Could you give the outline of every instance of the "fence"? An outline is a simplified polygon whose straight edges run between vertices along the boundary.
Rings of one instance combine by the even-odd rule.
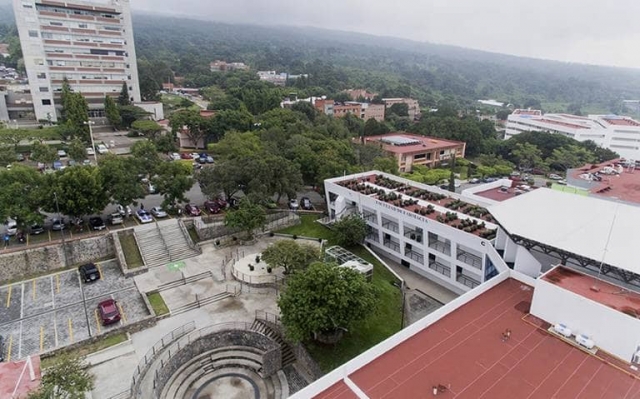
[[[197,234],[201,240],[220,239],[229,236],[240,235],[243,230],[236,228],[232,228],[224,225],[223,216],[205,216],[193,219],[193,223]],[[295,212],[283,211],[272,213],[266,215],[266,221],[264,226],[256,232],[261,233],[268,231],[278,230],[299,223],[299,217]]]
[[[160,353],[169,345],[177,339],[195,330],[195,322],[192,321],[180,327],[179,327],[167,334],[154,344],[147,352],[141,360],[135,370],[132,378],[131,393],[136,392],[135,387],[140,383],[141,377],[148,369],[151,363],[156,357]]]
[[[175,315],[186,312],[190,310],[196,309],[201,307],[218,301],[232,296],[237,296],[242,290],[241,286],[240,288],[236,287],[238,286],[226,284],[225,291],[208,297],[201,298],[196,294],[195,301],[189,303],[178,308],[171,310],[171,315]]]
[[[174,288],[180,286],[185,285],[209,277],[214,278],[213,273],[210,271],[205,272],[194,275],[193,276],[185,277],[183,272],[181,270],[182,277],[179,279],[159,285],[157,289],[158,292]]]

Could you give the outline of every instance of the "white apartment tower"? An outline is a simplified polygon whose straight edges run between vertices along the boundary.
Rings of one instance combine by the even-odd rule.
[[[106,0],[102,3],[81,1],[13,0],[14,11],[34,106],[35,115],[38,120],[47,119],[57,121],[56,108],[60,108],[60,97],[63,78],[67,78],[73,91],[82,93],[87,100],[90,110],[102,110],[105,95],[117,97],[125,81],[132,101],[137,103],[141,100],[129,0]]]

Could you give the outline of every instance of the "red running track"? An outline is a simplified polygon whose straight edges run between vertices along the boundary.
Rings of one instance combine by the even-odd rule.
[[[530,306],[533,292],[532,288],[512,279],[508,279],[422,331],[350,375],[350,379],[370,398],[433,398],[432,387],[438,385],[448,386],[447,391],[438,394],[436,398],[503,399],[545,398],[579,399],[602,398],[621,399],[640,398],[640,379],[561,340],[523,320]],[[326,399],[349,399],[358,397],[341,381],[315,397]],[[502,334],[507,328],[512,331],[511,339],[503,343]]]

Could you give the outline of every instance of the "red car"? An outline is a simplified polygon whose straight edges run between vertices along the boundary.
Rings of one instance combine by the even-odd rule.
[[[190,203],[185,206],[185,213],[189,216],[199,216],[201,215],[201,211],[197,205],[193,204]]]
[[[107,300],[103,301],[98,304],[98,311],[101,321],[104,326],[115,323],[120,321],[121,315],[116,301],[112,299]]]
[[[181,153],[180,156],[181,159],[185,159],[192,160],[192,155],[189,153]]]
[[[209,213],[214,214],[216,214],[220,212],[221,208],[218,202],[216,201],[208,200],[206,201],[205,201],[203,206],[205,210]]]

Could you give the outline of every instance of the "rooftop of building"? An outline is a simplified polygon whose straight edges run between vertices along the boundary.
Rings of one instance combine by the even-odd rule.
[[[343,367],[334,377],[335,383],[314,397],[318,399],[354,399],[359,397],[352,389],[359,390],[370,398],[406,399],[431,397],[433,387],[441,386],[443,391],[436,396],[446,398],[503,399],[520,398],[630,398],[640,396],[640,380],[636,371],[625,371],[623,362],[606,355],[593,355],[566,342],[546,331],[549,325],[528,314],[533,292],[533,288],[510,277],[434,322],[421,320],[420,331],[411,336],[405,330],[397,335],[405,334],[408,338],[392,337],[399,342],[379,344],[387,349],[381,354],[362,355],[364,366]],[[503,342],[502,333],[507,329],[511,330],[511,337]]]
[[[640,122],[636,121],[629,117],[625,117],[614,115],[607,115],[600,118],[609,124],[617,126],[627,126],[638,127],[640,126]]]
[[[540,110],[528,109],[515,109],[512,113],[512,115],[523,115],[538,116],[542,115],[542,112]]]
[[[542,279],[546,281],[578,295],[596,302],[635,318],[640,318],[640,294],[613,284],[562,266],[558,266],[545,274]]]
[[[405,154],[430,150],[443,149],[458,146],[465,143],[461,142],[426,136],[416,135],[403,132],[393,132],[382,135],[364,137],[365,143],[380,142],[386,151],[399,154]]]
[[[640,264],[636,261],[640,256],[640,248],[636,245],[640,240],[640,207],[604,200],[591,196],[582,196],[544,188],[541,188],[489,207],[489,211],[502,227],[512,236],[517,236],[576,255],[619,268],[640,275]]]
[[[503,185],[499,187],[491,188],[487,190],[474,193],[476,195],[496,201],[501,202],[510,199],[528,192],[537,188],[535,187],[531,187],[518,181],[510,180],[511,184],[510,186]]]
[[[486,239],[491,239],[495,237],[497,225],[487,209],[468,201],[461,200],[459,195],[448,192],[437,187],[429,186],[396,176],[380,172],[372,171],[372,172],[332,179],[330,181],[348,189],[370,197],[406,212],[414,213],[428,219]]]
[[[588,190],[591,195],[603,197],[640,205],[640,170],[636,170],[634,163],[620,159],[603,162],[598,164],[589,164],[579,168],[569,170],[567,174],[567,180],[568,184]]]

